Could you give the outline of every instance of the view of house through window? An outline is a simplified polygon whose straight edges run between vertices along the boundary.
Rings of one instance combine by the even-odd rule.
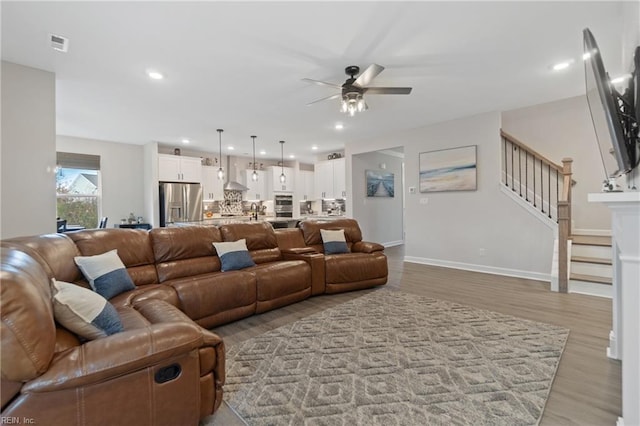
[[[68,225],[77,225],[87,228],[93,228],[97,226],[100,215],[99,156],[57,152],[58,164],[56,176],[57,210],[57,216],[61,219],[66,220]]]

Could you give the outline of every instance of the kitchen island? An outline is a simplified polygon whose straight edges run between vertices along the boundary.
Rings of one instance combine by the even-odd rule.
[[[300,218],[300,220],[304,220],[308,219],[310,220],[325,221],[329,221],[346,218],[348,217],[342,214],[338,215],[339,214],[332,215],[334,214],[326,214],[324,215],[306,215]]]
[[[263,221],[270,222],[274,228],[292,228],[296,227],[297,223],[303,220],[308,220],[329,221],[344,218],[344,215],[310,215],[293,218],[286,218],[263,215],[259,215],[257,221]],[[204,219],[200,221],[196,221],[176,222],[168,225],[171,226],[185,226],[208,225],[214,225],[216,226],[235,223],[251,222],[255,221],[250,215],[235,215],[233,216],[218,216]]]

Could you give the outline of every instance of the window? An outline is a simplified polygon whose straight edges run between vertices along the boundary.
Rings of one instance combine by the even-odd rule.
[[[100,156],[58,152],[57,157],[56,187],[57,203],[57,217],[67,220],[67,225],[78,225],[88,228],[96,228],[100,214]]]

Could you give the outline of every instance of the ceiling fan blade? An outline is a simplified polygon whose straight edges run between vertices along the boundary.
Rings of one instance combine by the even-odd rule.
[[[307,106],[323,101],[328,100],[335,99],[341,96],[341,94],[336,94],[316,100],[306,104]]]
[[[342,86],[337,84],[327,82],[316,80],[311,79],[307,78],[303,78],[302,81],[315,84],[328,86],[339,89],[342,89]]]
[[[411,93],[412,89],[411,87],[367,87],[369,88],[364,88],[364,92],[368,94],[390,94],[403,95],[407,95]]]
[[[371,64],[368,68],[363,71],[355,81],[354,85],[358,86],[363,87],[367,85],[378,75],[384,70],[383,66],[376,64]]]

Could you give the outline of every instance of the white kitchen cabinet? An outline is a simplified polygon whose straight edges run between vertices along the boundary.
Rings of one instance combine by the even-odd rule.
[[[333,163],[333,182],[334,198],[346,198],[346,171],[345,158],[336,159],[330,161]]]
[[[177,182],[185,182],[200,183],[202,174],[201,167],[201,159],[194,157],[187,157],[165,154],[158,154],[158,181]]]
[[[344,157],[338,159],[322,161],[316,163],[314,172],[315,178],[315,193],[317,198],[326,199],[341,199],[346,197],[346,169]]]
[[[315,164],[314,174],[315,182],[315,191],[317,199],[328,198],[333,198],[333,164],[329,161],[320,161]]]
[[[245,199],[250,201],[263,200],[267,200],[267,191],[266,172],[262,170],[256,170],[258,177],[257,181],[252,181],[253,169],[246,169],[242,175],[242,183],[249,188],[249,189],[244,196]]]
[[[315,185],[314,178],[315,180],[314,172],[312,171],[301,170],[299,176],[301,180],[297,181],[296,190],[297,196],[299,201],[313,200],[317,198],[314,189]]]
[[[223,189],[225,181],[218,178],[217,174],[219,169],[218,167],[210,166],[202,166],[202,176],[203,196],[203,200],[219,200],[219,201],[224,199],[224,189]]]
[[[294,168],[275,166],[271,166],[267,168],[267,199],[274,199],[274,193],[283,192],[290,193],[294,192],[295,187],[294,182]],[[280,175],[284,172],[286,179],[284,183],[280,182]]]

